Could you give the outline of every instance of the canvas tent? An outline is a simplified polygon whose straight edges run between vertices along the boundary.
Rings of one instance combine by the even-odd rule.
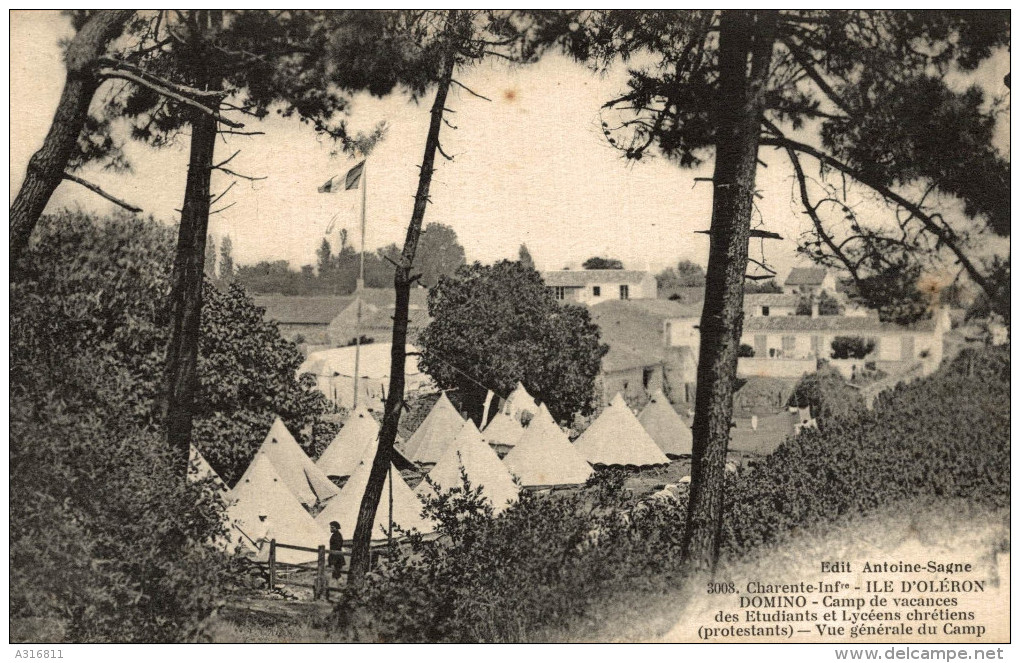
[[[483,439],[500,455],[505,455],[519,443],[525,431],[524,427],[515,419],[502,412],[498,412],[485,428],[482,434]]]
[[[502,411],[510,416],[518,422],[522,422],[522,415],[527,414],[529,418],[537,413],[538,409],[534,397],[529,394],[521,382],[518,382],[515,388],[508,398],[502,409]]]
[[[396,468],[392,466],[382,490],[382,494],[371,533],[372,540],[386,540],[389,526],[389,513],[390,479],[393,484],[393,524],[405,530],[416,529],[421,532],[426,533],[433,531],[435,526],[433,522],[423,518],[421,501],[404,481]],[[323,527],[327,527],[330,522],[336,520],[340,525],[342,534],[347,539],[353,538],[361,502],[367,487],[373,458],[366,456],[352,475],[337,498],[331,501],[316,517],[316,522]]]
[[[497,514],[506,509],[510,503],[516,501],[519,491],[511,476],[492,448],[485,443],[473,422],[469,420],[462,426],[461,430],[448,446],[440,459],[428,474],[428,478],[437,485],[439,491],[443,492],[461,486],[461,471],[462,467],[471,485],[477,489],[480,485],[482,496],[488,499]],[[429,488],[428,484],[423,482],[423,486]]]
[[[315,377],[317,388],[331,400],[348,408],[353,404],[355,367],[357,363],[359,403],[382,403],[389,387],[391,362],[391,343],[372,343],[363,345],[359,349],[353,346],[328,349],[311,353],[297,371],[298,375],[309,373]],[[431,379],[418,368],[418,349],[412,345],[406,345],[405,374],[405,393],[417,391],[432,384]]]
[[[326,529],[319,526],[302,506],[287,486],[267,454],[259,452],[228,497],[227,515],[233,527],[231,534],[232,541],[258,551],[260,559],[268,556],[269,540],[275,538],[278,542],[314,548],[328,543],[329,535]],[[315,562],[318,557],[315,553],[282,549],[278,549],[277,558],[281,561],[291,563]]]
[[[503,462],[511,473],[519,478],[523,486],[531,488],[540,488],[584,484],[593,473],[592,469],[578,452],[542,405],[526,429],[518,445],[505,457]]]
[[[665,396],[661,391],[657,391],[652,396],[650,401],[639,415],[638,420],[662,452],[672,458],[692,454],[693,437],[691,429],[676,412]]]
[[[410,460],[425,464],[435,464],[440,458],[448,445],[464,425],[464,420],[443,392],[420,425],[400,449],[401,453]]]
[[[316,466],[328,477],[349,477],[357,468],[362,458],[370,454],[374,454],[378,444],[379,426],[368,410],[362,403],[352,412],[342,428],[316,462]]]
[[[209,464],[199,450],[194,445],[190,445],[188,476],[189,480],[196,482],[211,479],[221,492],[225,494],[230,491],[221,478]]]
[[[574,447],[594,466],[617,466],[644,467],[669,464],[669,460],[659,448],[631,411],[619,393],[603,411],[581,435],[575,442]]]
[[[286,484],[302,504],[310,506],[338,495],[339,490],[305,453],[278,416],[273,423],[268,434],[259,451],[267,455]]]

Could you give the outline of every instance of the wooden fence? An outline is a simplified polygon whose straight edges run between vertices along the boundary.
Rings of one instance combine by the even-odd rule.
[[[283,584],[290,586],[309,588],[313,590],[313,600],[324,598],[328,600],[330,591],[331,569],[329,562],[331,556],[337,554],[344,555],[345,563],[341,574],[346,576],[348,567],[346,559],[349,555],[350,542],[345,542],[344,549],[338,553],[329,551],[324,544],[314,548],[277,542],[275,538],[269,541],[268,567],[269,585],[270,590],[276,589],[278,582],[278,572],[283,568],[306,570],[315,569],[315,575],[313,584],[289,581]],[[310,567],[308,563],[300,564],[278,561],[277,556],[277,549],[293,550],[318,554],[314,567]],[[389,542],[371,544],[371,565],[375,564],[379,557],[387,555]]]

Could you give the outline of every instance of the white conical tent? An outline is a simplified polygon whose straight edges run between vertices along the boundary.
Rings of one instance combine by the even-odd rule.
[[[189,458],[188,478],[192,481],[197,482],[208,479],[212,479],[214,483],[222,493],[228,493],[229,489],[219,475],[208,463],[204,457],[194,445],[190,445]]]
[[[427,533],[434,530],[435,524],[422,516],[423,503],[405,482],[396,468],[391,465],[391,470],[387,475],[371,533],[372,540],[387,539],[389,524],[390,477],[393,481],[393,524],[405,530],[416,529],[420,532]],[[369,456],[364,459],[345,485],[337,498],[333,500],[316,517],[316,522],[323,527],[327,527],[330,522],[336,520],[340,525],[342,534],[347,539],[352,539],[354,534],[362,499],[368,484],[373,458]]]
[[[420,463],[433,464],[437,462],[448,444],[452,441],[465,422],[443,392],[426,417],[400,450],[407,459]]]
[[[516,446],[520,441],[525,431],[524,427],[515,419],[500,411],[491,420],[482,433],[483,440],[490,445],[505,447],[508,450]]]
[[[348,477],[356,470],[362,458],[374,455],[378,444],[379,426],[368,410],[360,404],[352,413],[342,428],[316,462],[316,466],[327,476]]]
[[[677,413],[661,391],[657,391],[638,417],[639,421],[663,453],[670,457],[692,454],[693,435],[691,430]]]
[[[324,501],[338,494],[339,490],[305,453],[280,419],[277,416],[259,451],[266,454],[272,462],[277,471],[300,502],[308,506]]]
[[[268,556],[268,541],[275,538],[279,543],[315,548],[328,543],[329,534],[325,528],[320,527],[301,505],[278,472],[267,454],[259,452],[228,497],[227,516],[236,530],[230,533],[236,542],[258,550],[261,558]],[[292,563],[303,563],[317,560],[317,554],[278,548],[277,557],[280,561]]]
[[[438,486],[441,493],[461,486],[461,466],[474,489],[481,486],[481,494],[490,501],[496,513],[500,513],[518,498],[518,488],[513,479],[494,451],[485,443],[473,422],[468,420],[435,466],[428,474],[429,479]],[[428,488],[428,484],[423,482],[424,487]]]
[[[642,467],[669,464],[669,460],[663,453],[627,406],[621,395],[617,394],[605,409],[574,443],[575,448],[593,465]]]
[[[526,430],[518,445],[504,458],[503,462],[511,473],[519,478],[523,486],[533,488],[584,484],[594,471],[577,451],[563,432],[555,423],[542,404]]]
[[[508,398],[502,409],[502,411],[520,423],[522,414],[527,413],[533,416],[537,413],[538,409],[534,397],[529,394],[521,382],[518,382],[515,388]]]

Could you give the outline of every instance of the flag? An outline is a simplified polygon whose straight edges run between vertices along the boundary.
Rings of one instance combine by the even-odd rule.
[[[319,193],[335,193],[344,190],[354,189],[358,188],[362,179],[364,169],[365,161],[363,161],[353,167],[344,175],[331,178],[317,189]]]
[[[483,415],[481,421],[481,427],[485,428],[489,422],[489,416],[490,406],[493,400],[494,394],[491,390],[487,390],[487,395],[484,402],[483,411]]]

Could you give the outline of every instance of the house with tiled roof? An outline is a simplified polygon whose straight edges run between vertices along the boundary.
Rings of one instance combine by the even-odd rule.
[[[882,321],[876,316],[826,316],[808,315],[775,317],[747,316],[744,321],[741,343],[751,348],[753,356],[741,358],[738,364],[738,375],[761,375],[779,377],[794,377],[814,371],[819,360],[829,361],[850,375],[871,363],[890,373],[905,371],[920,362],[924,373],[932,372],[941,362],[943,355],[943,338],[950,325],[946,311],[940,310],[929,319],[906,325]],[[856,360],[834,360],[833,342],[840,337],[859,338],[872,343],[874,348],[865,358]]]
[[[559,302],[593,305],[610,300],[653,299],[657,298],[657,285],[654,275],[646,271],[630,270],[598,269],[600,270],[563,270],[542,272],[543,281]]]
[[[790,294],[800,294],[804,295],[811,294],[817,295],[824,291],[831,293],[837,293],[837,283],[834,275],[824,268],[816,267],[793,268],[784,283],[783,288],[784,292]]]
[[[744,309],[745,315],[766,317],[795,315],[800,301],[800,295],[788,293],[751,293],[744,296]]]
[[[360,335],[371,339],[375,342],[391,342],[395,300],[371,302],[371,297],[360,298],[357,291],[352,301],[336,316],[329,323],[327,332],[330,344],[337,348],[349,345]],[[418,334],[431,322],[424,295],[425,290],[420,288],[411,290],[419,295],[410,299],[408,310],[408,343],[416,343]],[[361,304],[361,320],[358,324],[358,309],[359,299]]]
[[[694,395],[696,357],[689,348],[671,347],[667,343],[665,322],[678,316],[690,314],[694,307],[686,306],[674,301],[658,299],[612,300],[593,305],[590,310],[592,319],[599,327],[601,341],[610,347],[602,362],[601,380],[604,402],[608,401],[618,392],[631,399],[641,399],[661,389],[675,402],[685,402]]]
[[[364,288],[350,295],[324,296],[257,295],[253,298],[256,305],[265,309],[264,318],[276,322],[282,335],[289,340],[314,346],[337,346],[331,339],[330,327],[334,320],[350,307],[358,295],[364,303],[380,309],[392,310],[395,303],[394,290],[387,288]],[[413,287],[410,294],[410,309],[416,311],[426,310],[427,289]],[[378,324],[372,324],[371,329],[380,336],[376,340],[389,342],[391,330],[385,334],[377,330]],[[346,345],[347,341],[354,338],[353,332],[350,337],[343,339],[338,345]]]

